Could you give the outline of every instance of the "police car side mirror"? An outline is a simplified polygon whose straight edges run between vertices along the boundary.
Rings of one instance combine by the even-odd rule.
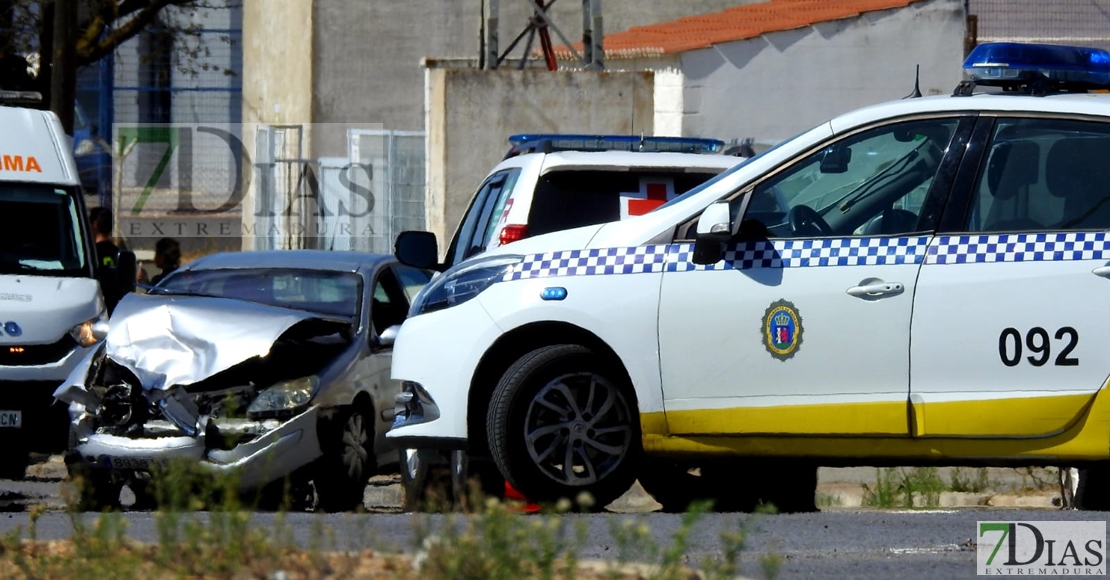
[[[707,207],[699,218],[696,227],[696,235],[692,259],[695,264],[707,265],[716,263],[721,259],[723,251],[723,244],[733,236],[733,224],[731,206],[728,201],[717,201]]]
[[[401,326],[400,324],[395,324],[385,329],[376,339],[376,346],[379,348],[388,348],[393,346],[400,330]]]
[[[435,234],[424,231],[402,231],[395,240],[394,253],[395,257],[403,264],[420,269],[438,269],[438,247]]]

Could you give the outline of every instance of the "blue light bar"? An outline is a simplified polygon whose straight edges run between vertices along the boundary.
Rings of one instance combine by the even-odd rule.
[[[589,151],[616,150],[627,151],[700,153],[720,153],[726,144],[722,140],[685,137],[668,137],[620,135],[550,134],[517,134],[509,137],[509,142],[517,149],[524,149],[529,146],[544,147],[549,151],[558,150]]]
[[[985,43],[976,47],[965,60],[963,67],[970,79],[979,85],[992,86],[1013,86],[1045,81],[1076,89],[1099,89],[1110,88],[1110,52],[1096,48],[1039,44],[1009,43]]]

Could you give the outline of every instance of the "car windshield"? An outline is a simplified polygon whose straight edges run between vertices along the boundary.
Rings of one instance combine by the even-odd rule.
[[[5,218],[5,226],[0,229],[0,274],[29,274],[49,276],[69,277],[90,275],[86,253],[76,189],[47,184],[13,183],[0,183],[0,214]]]
[[[169,276],[153,289],[152,293],[186,294],[239,299],[269,305],[307,311],[320,314],[358,319],[362,302],[362,278],[356,273],[316,270],[259,268],[252,269],[184,270]]]

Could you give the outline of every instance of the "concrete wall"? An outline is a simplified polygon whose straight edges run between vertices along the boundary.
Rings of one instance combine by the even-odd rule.
[[[315,0],[311,15],[293,28],[270,28],[272,42],[302,41],[299,30],[308,35],[305,23],[311,21],[314,54],[314,120],[318,123],[380,123],[388,130],[424,130],[423,99],[424,79],[420,64],[423,58],[477,58],[479,54],[483,0]],[[604,31],[611,32],[749,3],[756,0],[602,0]],[[526,27],[531,11],[529,0],[500,0],[499,31],[501,52]],[[563,0],[551,8],[552,19],[573,43],[581,40],[582,3],[578,0]],[[294,9],[276,1],[273,10],[285,12]],[[511,54],[515,57],[521,54],[523,42]],[[247,19],[266,15],[257,12],[245,15]],[[552,32],[553,43],[562,44],[559,38]],[[309,4],[308,0],[298,0],[298,4]]]
[[[843,19],[683,53],[679,64],[683,77],[682,105],[684,134],[724,139],[754,137],[758,143],[773,143],[796,134],[834,116],[865,105],[901,98],[913,91],[915,66],[919,64],[922,95],[949,94],[962,78],[964,27],[963,0],[931,0],[902,8],[866,13],[857,18]]]
[[[270,0],[243,0],[243,143],[251,160],[259,159],[255,149],[255,132],[258,124],[287,125],[305,124],[304,142],[309,145],[303,155],[311,158],[311,138],[313,79],[312,2],[274,2]],[[244,228],[249,231],[255,227],[254,213],[257,184],[256,174],[252,172],[249,186],[244,197],[242,219]],[[255,240],[251,235],[243,235],[243,250],[256,249]]]
[[[509,146],[507,139],[510,134],[530,132],[653,134],[654,98],[654,72],[549,72],[545,70],[506,70],[489,71],[455,68],[428,68],[427,72],[426,113],[428,138],[426,215],[428,230],[436,233],[443,253],[475,191],[484,177],[503,157]]]

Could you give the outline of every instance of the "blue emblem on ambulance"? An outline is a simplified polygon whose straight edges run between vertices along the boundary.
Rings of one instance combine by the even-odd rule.
[[[802,321],[797,309],[793,304],[785,300],[778,300],[770,305],[763,316],[762,325],[762,336],[765,347],[772,357],[784,361],[794,356],[801,344],[803,331]]]

